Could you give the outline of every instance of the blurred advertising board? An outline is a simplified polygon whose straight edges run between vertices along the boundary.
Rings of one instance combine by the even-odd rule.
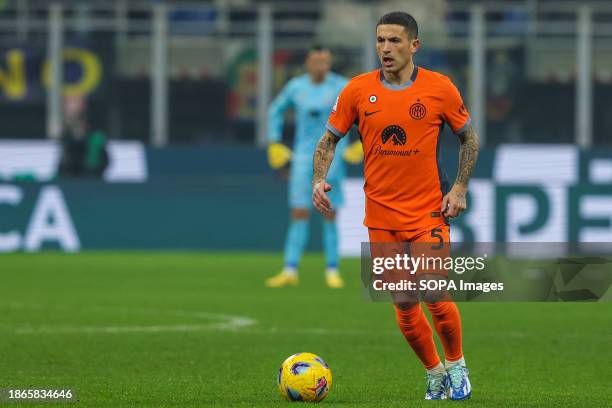
[[[65,251],[109,249],[171,249],[281,251],[288,218],[287,183],[267,168],[264,150],[253,148],[184,148],[146,149],[137,142],[112,142],[111,155],[117,158],[105,176],[107,182],[90,180],[56,180],[53,171],[58,153],[52,142],[41,141],[36,149],[25,155],[0,144],[0,172],[5,181],[0,184],[0,252],[58,249]],[[470,185],[467,211],[452,222],[451,235],[454,242],[612,242],[612,153],[604,149],[581,151],[570,145],[506,145],[482,151],[478,170]],[[363,179],[350,176],[343,185],[346,205],[339,212],[341,254],[348,256],[359,256],[362,242],[367,242],[367,231],[363,226]],[[40,182],[22,182],[6,176],[17,170],[21,172],[35,171]],[[314,217],[315,223],[309,250],[321,250],[319,217]]]

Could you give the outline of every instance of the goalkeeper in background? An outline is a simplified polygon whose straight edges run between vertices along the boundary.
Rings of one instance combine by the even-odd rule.
[[[290,80],[271,104],[268,119],[269,136],[268,157],[270,166],[275,169],[280,169],[291,161],[289,181],[289,204],[291,212],[284,253],[284,268],[280,273],[265,282],[268,287],[294,286],[298,284],[298,265],[308,240],[312,190],[311,183],[313,170],[312,159],[319,137],[325,129],[327,118],[340,92],[348,82],[347,78],[331,72],[331,54],[328,48],[313,46],[308,53],[305,64],[307,73]],[[332,288],[340,288],[345,286],[338,269],[338,236],[336,222],[336,211],[326,214],[323,224],[323,241],[327,267],[325,275],[327,285]],[[328,182],[334,187],[329,195],[334,209],[338,209],[343,202],[341,183],[346,171],[344,161],[334,161],[329,171]],[[288,147],[281,143],[284,114],[291,107],[295,112],[296,132],[292,152]],[[348,146],[348,141],[341,140],[336,149],[350,163],[357,164],[363,160],[363,153],[360,140]]]

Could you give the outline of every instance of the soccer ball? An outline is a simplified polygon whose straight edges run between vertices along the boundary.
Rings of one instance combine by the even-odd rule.
[[[278,377],[278,388],[281,395],[285,400],[293,401],[320,402],[327,396],[332,385],[332,376],[331,371],[325,361],[318,356],[312,353],[302,352],[293,355],[287,358],[282,364],[279,370]]]

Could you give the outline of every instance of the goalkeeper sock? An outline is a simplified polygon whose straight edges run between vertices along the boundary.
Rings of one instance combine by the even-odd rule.
[[[285,269],[297,269],[297,267],[304,251],[308,238],[309,229],[308,220],[301,219],[297,220],[291,220],[290,223],[286,238],[285,249]]]
[[[331,221],[325,220],[323,223],[323,240],[325,256],[326,256],[327,267],[327,271],[334,270],[337,272],[338,262],[338,244],[337,227],[335,221]]]
[[[298,273],[298,271],[296,267],[289,266],[285,266],[282,271],[282,273],[287,275],[296,276]]]
[[[338,275],[339,273],[338,268],[335,268],[327,267],[325,271],[326,275]]]

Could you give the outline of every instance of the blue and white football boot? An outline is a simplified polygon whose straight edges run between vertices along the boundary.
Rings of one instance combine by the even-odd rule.
[[[446,372],[442,372],[435,374],[427,374],[427,389],[425,397],[425,400],[443,400],[447,398],[447,390],[450,386],[448,376]]]
[[[459,363],[457,363],[447,368],[448,378],[448,395],[451,400],[464,400],[470,398],[472,391],[470,382],[468,376],[469,373],[467,368]]]

